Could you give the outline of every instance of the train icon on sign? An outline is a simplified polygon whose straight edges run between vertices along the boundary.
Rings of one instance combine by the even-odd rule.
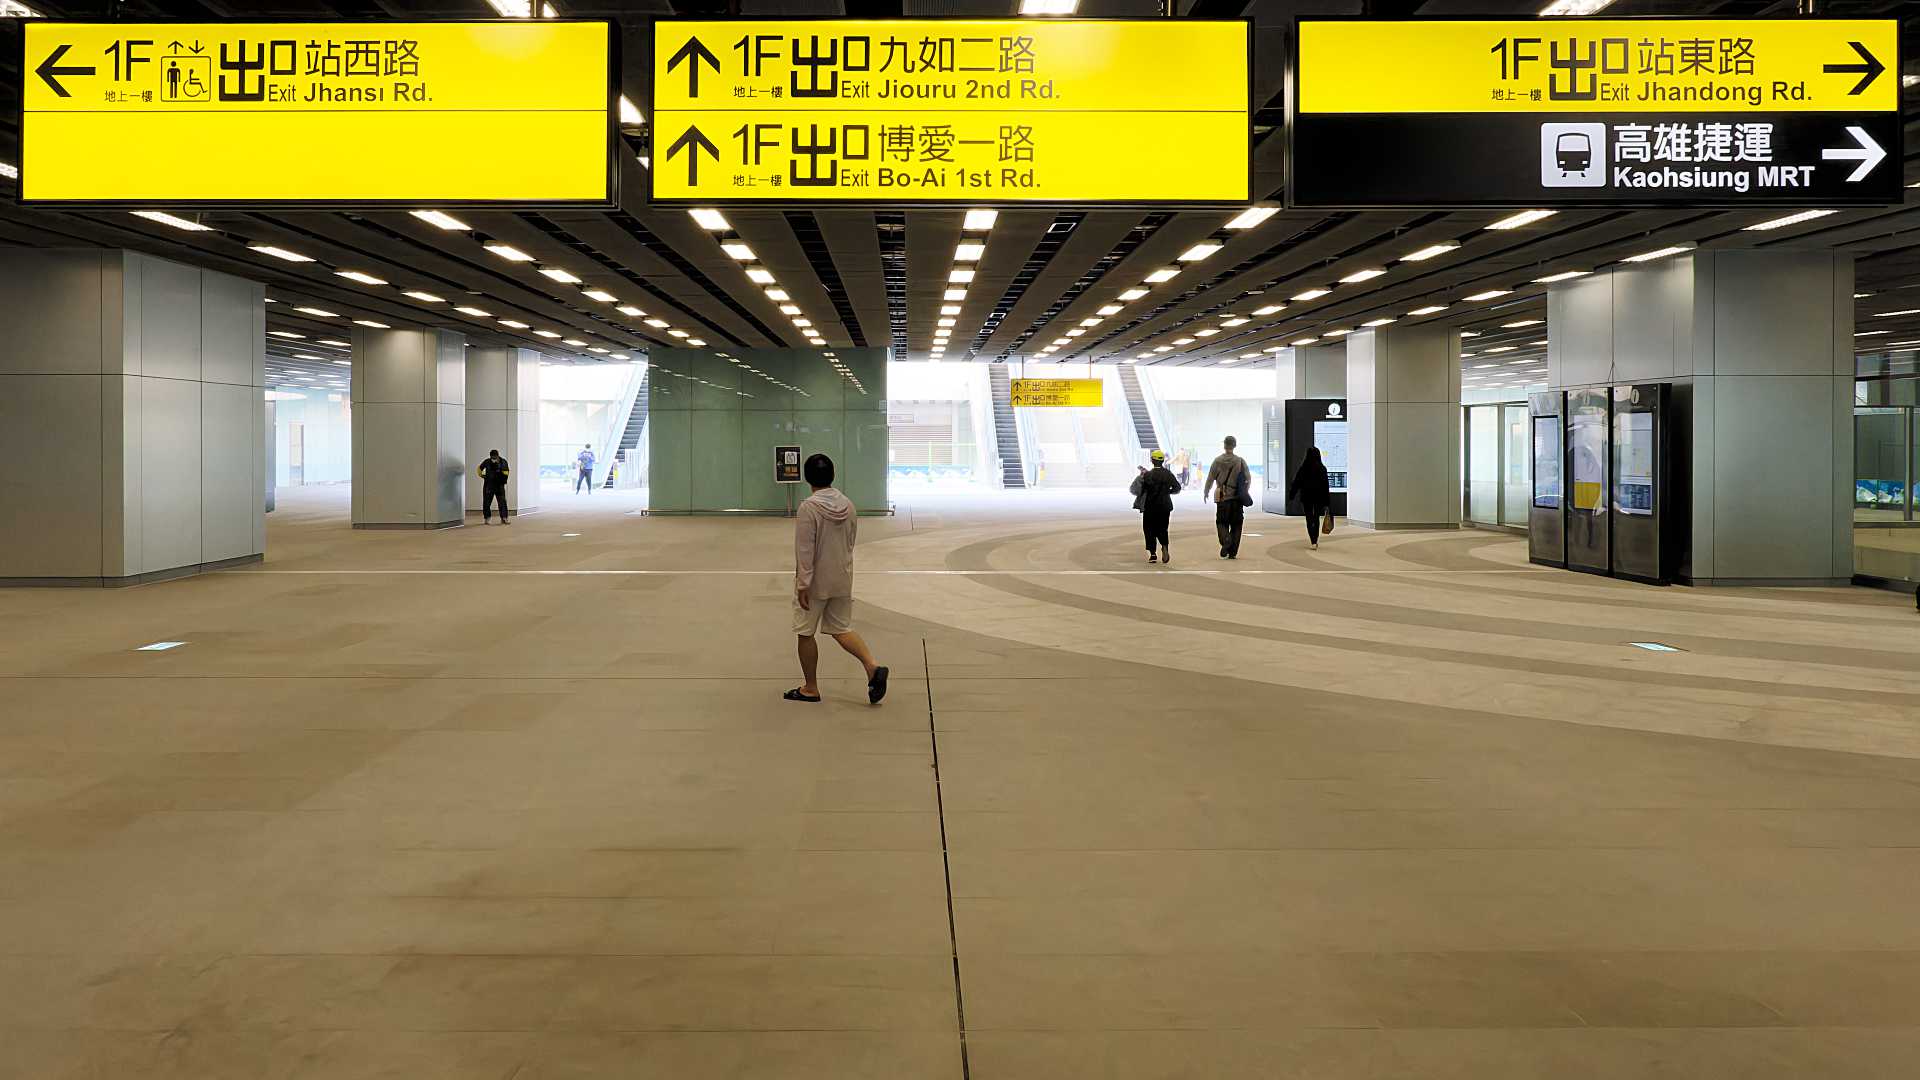
[[[1600,187],[1606,185],[1606,125],[1602,123],[1543,123],[1540,127],[1540,177],[1542,186],[1547,188]]]

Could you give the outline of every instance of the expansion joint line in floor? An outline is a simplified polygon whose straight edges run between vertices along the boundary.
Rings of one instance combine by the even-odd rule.
[[[930,659],[927,641],[922,638],[923,671],[926,682],[929,732],[945,890],[958,1033],[962,1080],[970,1080],[970,1063],[967,1042],[967,1029],[953,901],[953,886],[941,780],[937,730],[935,723]]]

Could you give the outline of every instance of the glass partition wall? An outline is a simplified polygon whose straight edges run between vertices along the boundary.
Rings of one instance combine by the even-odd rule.
[[[1920,406],[1908,404],[1882,404],[1854,408],[1854,571],[1856,576],[1891,583],[1920,583],[1920,520],[1920,428]]]
[[[1474,526],[1526,530],[1531,491],[1531,463],[1527,407],[1524,402],[1467,405],[1463,407],[1463,521]]]

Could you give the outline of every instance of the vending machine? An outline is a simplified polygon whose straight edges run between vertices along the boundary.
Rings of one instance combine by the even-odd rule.
[[[1566,497],[1563,466],[1565,443],[1565,394],[1559,390],[1529,394],[1532,489],[1528,514],[1529,556],[1532,563],[1560,567],[1566,566],[1566,533],[1564,520]]]
[[[1686,530],[1684,505],[1675,482],[1673,387],[1669,384],[1618,385],[1611,388],[1612,429],[1610,471],[1612,482],[1608,510],[1611,516],[1611,568],[1613,575],[1649,583],[1668,584],[1676,579]]]
[[[1567,390],[1565,403],[1566,431],[1564,459],[1566,502],[1564,521],[1567,568],[1602,574],[1611,573],[1611,519],[1607,510],[1610,472],[1611,387]]]

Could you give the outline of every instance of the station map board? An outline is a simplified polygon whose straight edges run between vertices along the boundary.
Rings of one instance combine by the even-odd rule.
[[[1101,407],[1104,403],[1104,385],[1101,379],[1013,379],[1010,386],[1010,404],[1015,407]]]
[[[1091,204],[1210,206],[1250,202],[1250,29],[1246,20],[908,19],[788,21],[660,21],[653,24],[651,197],[656,202],[706,205],[863,203],[868,205]]]
[[[24,90],[21,102],[21,200],[27,203],[111,206],[340,208],[390,206],[611,206],[616,196],[615,39],[608,21],[526,20],[476,22],[78,23],[24,20]]]
[[[1297,27],[1290,124],[1288,202],[1306,208],[1669,206],[1723,207],[1899,204],[1903,158],[1897,19],[1560,19],[1556,20],[1376,22],[1301,20]]]

